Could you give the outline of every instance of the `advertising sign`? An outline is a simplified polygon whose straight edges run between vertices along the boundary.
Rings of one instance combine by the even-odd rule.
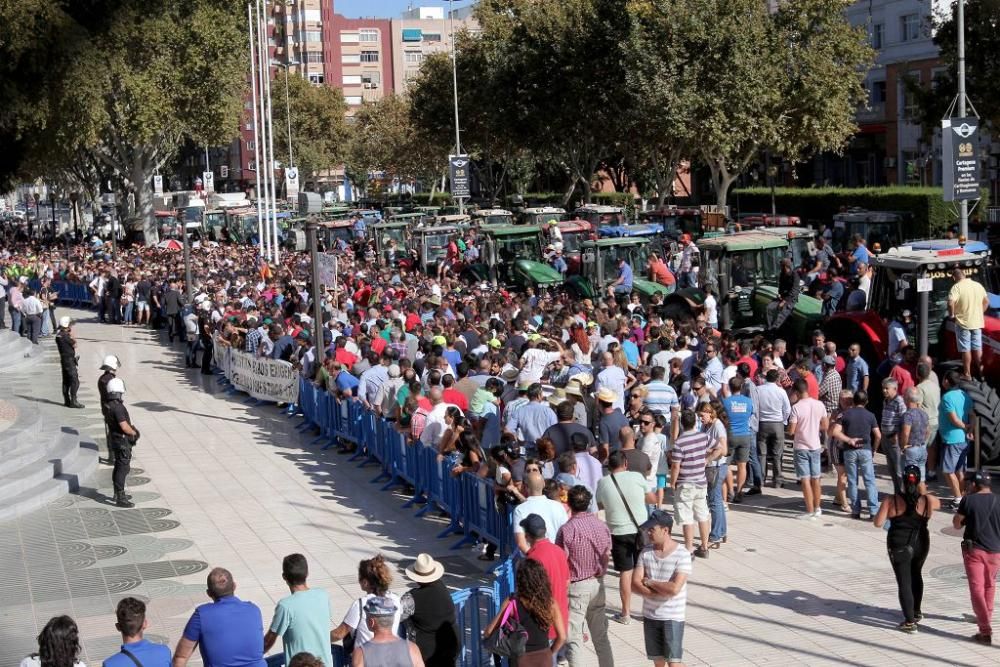
[[[470,167],[470,161],[467,155],[449,155],[449,166],[451,189],[452,197],[461,198],[470,197],[470,183],[469,179]]]
[[[299,176],[298,169],[294,167],[290,167],[285,170],[286,199],[293,204],[297,202],[299,186]]]
[[[203,179],[204,191],[206,194],[210,194],[214,192],[214,171],[204,171],[203,174]]]
[[[162,175],[154,175],[153,179],[154,193],[155,196],[163,196],[163,179]]]
[[[337,261],[335,255],[321,253],[317,255],[318,265],[318,274],[319,284],[329,289],[333,287],[336,283]]]
[[[976,200],[980,198],[980,174],[979,161],[977,157],[979,118],[952,118],[942,120],[943,197],[945,201]]]

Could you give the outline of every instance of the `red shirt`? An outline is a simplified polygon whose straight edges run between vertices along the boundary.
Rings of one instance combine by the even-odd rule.
[[[464,393],[456,389],[452,386],[442,391],[442,398],[444,402],[452,404],[460,408],[464,412],[469,410],[469,403],[468,399]]]
[[[534,545],[527,553],[527,558],[537,561],[544,567],[549,578],[553,596],[558,605],[563,617],[563,623],[568,633],[568,602],[569,568],[565,551],[553,544],[546,537],[536,541]],[[549,639],[554,639],[556,635],[555,628],[550,628]]]
[[[898,394],[905,397],[905,392],[910,388],[914,387],[914,382],[910,372],[900,364],[895,364],[890,372],[890,377],[896,380],[898,385]]]
[[[800,373],[800,375],[807,383],[807,389],[809,397],[818,400],[819,394],[819,384],[814,374],[810,372]]]
[[[838,355],[836,358],[836,363],[835,370],[842,375],[846,368],[846,362],[843,357]]]
[[[750,355],[739,358],[736,363],[738,365],[741,363],[747,363],[750,368],[750,372],[749,377],[753,377],[757,374],[758,364]]]
[[[381,355],[388,343],[380,335],[376,335],[372,340],[370,346],[372,351],[377,354]]]
[[[405,321],[405,325],[406,331],[410,332],[421,324],[421,320],[420,316],[415,313],[410,312],[412,313],[408,313]]]
[[[351,353],[345,348],[338,348],[334,356],[335,360],[343,365],[346,369],[351,370],[358,359],[355,355]]]

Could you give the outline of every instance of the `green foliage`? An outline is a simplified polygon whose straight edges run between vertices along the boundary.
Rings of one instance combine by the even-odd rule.
[[[782,214],[799,216],[805,224],[829,223],[834,215],[843,208],[857,207],[878,211],[903,211],[911,213],[914,219],[914,229],[906,234],[912,238],[926,238],[940,236],[958,220],[954,207],[942,199],[942,189],[938,187],[914,187],[897,186],[873,188],[813,188],[807,189],[775,188],[776,209]],[[748,212],[769,211],[771,207],[771,189],[761,188],[736,189],[733,194],[739,203],[740,210]],[[985,207],[988,203],[988,193],[983,192],[985,198],[979,205]]]
[[[295,166],[299,167],[301,182],[305,185],[314,180],[319,172],[336,168],[345,157],[344,147],[349,135],[345,117],[347,106],[341,90],[312,84],[300,75],[287,76],[287,105],[290,109],[292,142],[292,156]],[[286,78],[280,73],[272,83],[272,120],[274,131],[274,145],[276,158],[287,163],[288,149],[288,133],[285,92]]]

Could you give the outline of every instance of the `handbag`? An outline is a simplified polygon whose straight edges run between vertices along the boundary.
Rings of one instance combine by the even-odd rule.
[[[528,632],[520,622],[517,609],[517,601],[512,596],[500,621],[489,636],[484,641],[486,650],[495,655],[510,658],[517,658],[524,655],[528,638]]]
[[[342,643],[345,655],[351,656],[355,647],[358,628],[360,628],[364,618],[364,609],[363,598],[358,598],[359,616],[358,626],[350,632],[343,638]]]
[[[629,517],[636,529],[635,546],[637,552],[642,550],[645,545],[645,541],[639,525],[615,477],[614,472],[609,475],[617,491],[622,500]]]

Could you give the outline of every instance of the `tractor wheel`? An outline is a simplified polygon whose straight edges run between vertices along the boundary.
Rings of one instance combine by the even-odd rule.
[[[988,464],[1000,462],[1000,399],[996,390],[983,381],[962,381],[961,386],[973,401],[975,413],[979,420],[981,464]]]

